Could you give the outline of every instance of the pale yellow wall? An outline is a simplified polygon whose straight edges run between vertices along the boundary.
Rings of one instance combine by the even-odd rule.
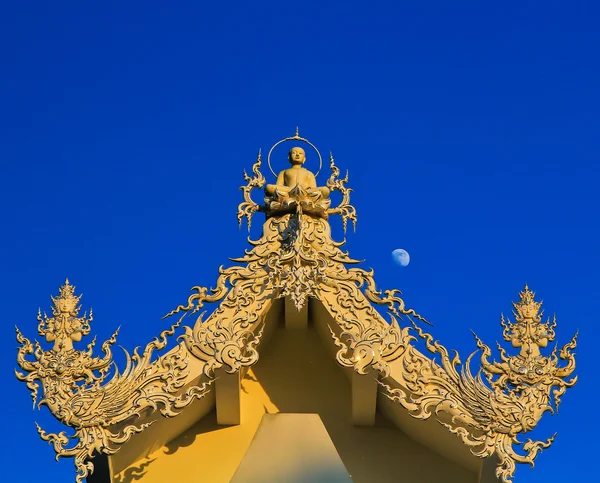
[[[371,483],[376,482],[418,482],[475,483],[478,476],[459,465],[436,454],[410,439],[379,413],[374,427],[356,427],[351,422],[351,392],[350,383],[336,362],[325,350],[322,342],[312,325],[306,330],[287,330],[282,327],[277,328],[266,347],[261,347],[259,362],[242,379],[241,405],[242,425],[227,427],[217,426],[214,411],[173,441],[130,467],[115,477],[115,482],[172,483],[197,482],[228,483],[245,454],[264,413],[314,413],[319,414],[345,466],[355,482]],[[269,455],[264,455],[264,464],[270,464]]]
[[[264,414],[256,433],[230,483],[305,483],[309,482],[352,483],[350,476],[341,459],[319,415],[314,413],[279,413],[275,414]],[[269,455],[269,464],[265,464],[265,455]]]

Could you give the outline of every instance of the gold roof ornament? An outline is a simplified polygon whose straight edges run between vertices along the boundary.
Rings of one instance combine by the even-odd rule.
[[[458,435],[474,455],[483,458],[496,455],[499,461],[495,475],[504,482],[510,482],[518,463],[527,463],[533,466],[537,454],[552,443],[554,436],[545,441],[533,441],[529,438],[523,445],[517,437],[534,429],[545,412],[553,413],[566,389],[574,385],[578,377],[569,378],[575,370],[575,357],[572,351],[576,346],[577,334],[558,352],[555,347],[548,358],[539,351],[553,340],[556,321],[541,323],[542,315],[539,311],[542,303],[534,301],[534,294],[526,285],[518,303],[514,303],[516,323],[507,322],[501,315],[504,339],[520,350],[519,354],[510,357],[500,344],[497,344],[501,362],[490,362],[491,349],[475,335],[477,346],[481,351],[481,369],[475,377],[470,370],[470,362],[475,353],[470,354],[462,368],[457,352],[452,358],[445,347],[414,324],[414,329],[431,353],[439,356],[441,365],[431,360],[425,360],[411,345],[400,357],[405,370],[402,374],[406,389],[394,389],[382,382],[388,397],[405,407],[414,418],[427,419],[433,415],[451,432]],[[522,445],[525,454],[516,453],[514,446]],[[565,365],[559,367],[559,360],[566,361]],[[481,378],[482,372],[490,386]]]
[[[356,210],[350,203],[350,189],[345,186],[348,181],[348,172],[344,178],[340,178],[340,172],[334,161],[333,156],[330,152],[330,163],[331,175],[324,187],[318,187],[315,180],[322,168],[322,158],[318,148],[307,139],[299,136],[298,127],[294,136],[284,138],[273,145],[268,154],[268,167],[277,179],[274,185],[266,185],[264,205],[256,204],[249,194],[255,188],[262,188],[266,181],[260,170],[262,163],[260,150],[252,170],[255,177],[250,177],[244,171],[244,177],[247,185],[240,188],[244,193],[244,200],[238,207],[238,221],[241,225],[242,220],[246,217],[250,229],[253,212],[261,211],[270,216],[275,216],[295,211],[299,214],[305,212],[313,216],[317,216],[327,219],[328,215],[337,214],[341,215],[344,229],[346,231],[348,219],[352,221],[354,228],[356,228]],[[271,155],[276,147],[287,141],[298,141],[309,145],[317,154],[319,158],[319,170],[314,174],[302,166],[306,160],[306,155],[303,149],[297,146],[290,150],[288,157],[292,167],[275,174],[271,165]],[[341,192],[342,200],[337,207],[331,209],[329,196],[332,191]]]
[[[84,351],[74,349],[73,344],[89,333],[93,315],[78,317],[80,308],[78,304],[81,297],[74,294],[75,287],[66,282],[59,289],[59,296],[53,297],[52,318],[38,313],[38,332],[49,342],[54,342],[52,349],[44,351],[37,340],[33,344],[16,328],[17,339],[19,343],[17,363],[24,372],[15,371],[17,378],[26,383],[31,392],[35,408],[40,384],[43,395],[37,406],[45,405],[58,420],[74,430],[74,435],[48,433],[36,424],[40,436],[54,447],[56,458],[73,457],[76,470],[76,482],[81,483],[94,469],[91,459],[96,453],[112,455],[135,434],[147,428],[152,423],[136,424],[136,418],[148,409],[157,410],[165,417],[172,417],[196,399],[207,393],[206,385],[191,388],[180,394],[182,383],[187,374],[187,355],[182,347],[155,361],[150,361],[154,353],[166,347],[168,337],[174,334],[178,322],[163,332],[146,346],[140,356],[137,347],[131,357],[126,351],[126,368],[121,372],[115,369],[110,377],[110,368],[114,365],[111,348],[116,341],[118,330],[101,346],[104,357],[93,357],[95,337]]]
[[[265,315],[274,299],[285,299],[296,313],[306,310],[309,298],[319,301],[332,319],[327,328],[340,366],[351,369],[354,378],[374,378],[382,393],[417,420],[434,419],[461,440],[477,458],[497,455],[497,476],[506,483],[512,479],[517,463],[532,463],[540,450],[549,446],[553,440],[524,442],[522,455],[513,448],[520,445],[518,436],[534,428],[544,413],[554,411],[566,389],[574,385],[576,336],[557,353],[556,347],[547,357],[541,352],[555,336],[556,319],[542,323],[541,305],[527,286],[520,294],[520,301],[514,304],[515,323],[502,316],[503,336],[519,353],[512,356],[498,344],[500,362],[491,362],[491,349],[476,336],[477,347],[481,352],[481,368],[475,376],[469,369],[474,353],[463,363],[416,323],[428,321],[414,310],[407,307],[399,290],[378,290],[372,271],[363,270],[342,248],[345,243],[332,240],[328,216],[340,214],[345,231],[348,220],[356,225],[356,211],[350,203],[350,189],[330,153],[331,174],[324,186],[317,186],[316,175],[303,167],[307,154],[297,145],[287,155],[292,166],[276,175],[275,184],[268,184],[261,172],[261,151],[252,168],[253,177],[244,172],[243,201],[238,208],[238,221],[247,220],[249,228],[254,212],[266,213],[261,238],[249,241],[251,248],[230,267],[220,268],[215,288],[195,286],[186,303],[176,307],[164,317],[179,316],[176,322],[146,346],[141,355],[135,350],[124,371],[108,377],[116,333],[102,345],[103,357],[93,357],[94,339],[84,352],[73,346],[89,333],[92,314],[79,317],[79,300],[68,280],[53,299],[52,317],[38,314],[38,332],[55,345],[45,352],[37,341],[33,345],[17,328],[19,379],[27,383],[35,402],[41,384],[42,400],[56,418],[76,432],[72,437],[39,431],[42,438],[52,444],[58,457],[74,457],[78,483],[94,470],[90,460],[95,453],[113,454],[134,435],[150,425],[139,417],[157,410],[166,417],[176,416],[181,410],[228,380],[239,381],[239,373],[257,363],[265,325]],[[165,348],[169,337],[180,329],[180,345],[153,361],[152,354]],[[308,144],[321,156],[315,145],[297,133],[280,141],[270,149],[267,162],[276,146],[288,141]],[[250,197],[253,189],[264,189],[263,203],[257,203]],[[415,340],[422,339],[432,358],[416,350]],[[330,194],[334,191],[341,193],[341,202],[332,208]],[[208,303],[219,303],[206,319],[203,310]],[[189,374],[191,366],[201,367],[198,374]],[[384,319],[378,307],[386,311],[390,320]],[[228,424],[240,424],[234,417]]]

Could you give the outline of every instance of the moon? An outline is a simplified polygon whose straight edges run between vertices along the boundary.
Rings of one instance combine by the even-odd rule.
[[[410,260],[410,256],[408,252],[405,250],[400,248],[398,249],[393,250],[392,254],[392,258],[396,264],[402,267],[406,267],[409,264]]]

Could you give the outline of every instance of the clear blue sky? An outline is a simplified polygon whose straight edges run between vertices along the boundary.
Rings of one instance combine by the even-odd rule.
[[[598,428],[595,409],[598,326],[599,210],[600,12],[596,2],[238,2],[34,2],[4,2],[0,9],[1,76],[0,155],[0,201],[3,223],[1,270],[3,325],[2,381],[5,393],[5,481],[72,482],[72,462],[54,463],[52,449],[38,438],[33,421],[57,430],[46,411],[32,411],[28,389],[15,379],[14,324],[34,338],[38,305],[49,311],[50,299],[67,275],[83,294],[84,308],[94,307],[93,333],[103,340],[121,324],[120,344],[129,349],[145,343],[165,326],[160,316],[186,299],[191,285],[214,285],[218,267],[247,248],[245,228],[239,232],[235,216],[243,170],[249,170],[258,151],[293,133],[296,126],[324,152],[332,150],[341,169],[348,169],[359,219],[357,232],[347,234],[349,253],[374,269],[381,288],[401,288],[408,303],[434,323],[433,335],[465,356],[475,347],[470,328],[491,344],[501,337],[500,312],[507,312],[526,282],[544,300],[547,314],[557,313],[559,345],[580,329],[578,356],[580,383],[566,394],[558,416],[546,416],[534,437],[545,438],[557,431],[556,442],[539,456],[534,470],[519,466],[516,482],[588,481],[583,472],[594,456],[587,445]],[[411,264],[403,270],[392,263],[390,252],[400,246],[411,252]],[[284,151],[274,165],[285,167]]]

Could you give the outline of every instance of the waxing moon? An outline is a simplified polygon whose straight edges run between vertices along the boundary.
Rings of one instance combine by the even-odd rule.
[[[396,264],[402,267],[406,267],[409,264],[410,260],[410,256],[408,252],[406,250],[402,249],[395,249],[391,254],[393,259]]]

